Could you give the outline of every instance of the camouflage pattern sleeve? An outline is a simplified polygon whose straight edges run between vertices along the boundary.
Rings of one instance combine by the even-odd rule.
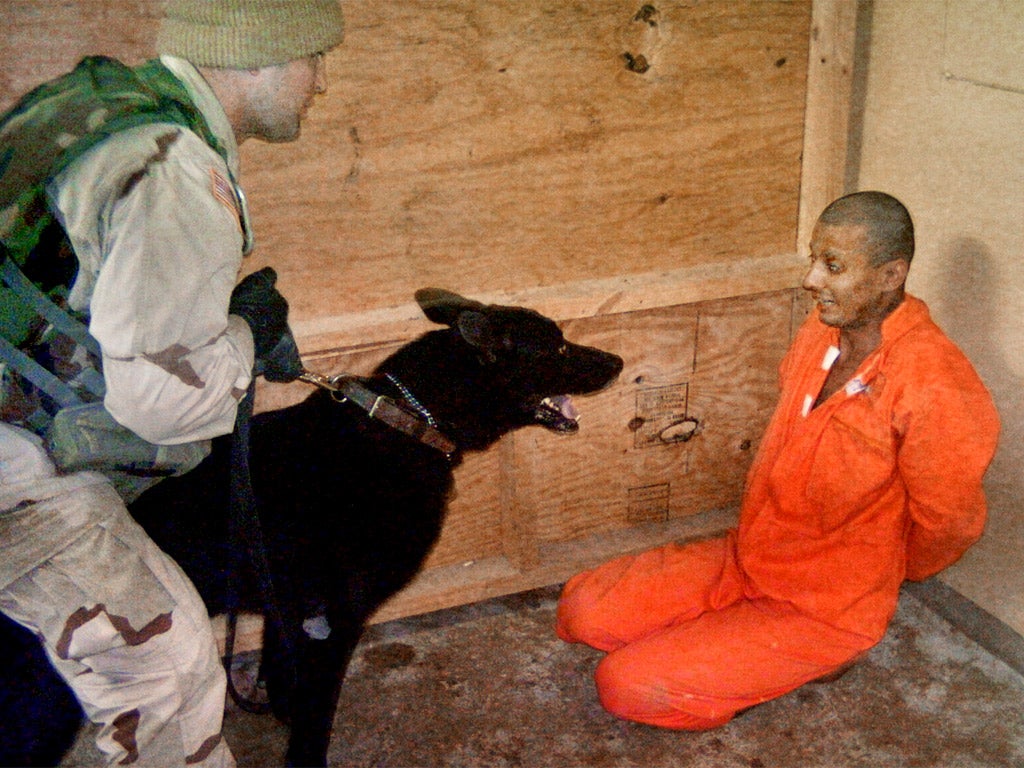
[[[72,307],[90,314],[90,331],[101,345],[107,390],[105,406],[115,419],[152,443],[174,444],[205,439],[232,431],[237,404],[249,383],[253,361],[252,335],[243,320],[228,316],[228,302],[241,265],[243,242],[240,204],[234,194],[227,166],[198,136],[179,126],[155,123],[118,134],[86,153],[56,179],[49,193],[79,259],[79,271],[70,296]]]

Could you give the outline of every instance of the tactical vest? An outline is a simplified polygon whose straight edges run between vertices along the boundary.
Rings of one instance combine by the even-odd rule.
[[[174,123],[192,130],[227,161],[226,152],[178,79],[156,59],[133,69],[107,56],[83,58],[74,70],[27,93],[0,121],[0,377],[0,417],[45,437],[59,466],[64,470],[91,469],[152,476],[176,473],[195,465],[203,456],[188,446],[153,446],[116,423],[102,407],[104,391],[99,345],[88,333],[86,319],[67,308],[67,297],[79,266],[63,230],[47,207],[45,188],[49,182],[92,147],[120,131],[151,123]]]

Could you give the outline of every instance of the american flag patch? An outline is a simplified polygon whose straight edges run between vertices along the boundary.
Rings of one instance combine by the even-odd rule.
[[[217,169],[210,169],[212,192],[213,196],[229,208],[236,217],[240,216],[241,212],[233,186],[228,179],[223,176]]]

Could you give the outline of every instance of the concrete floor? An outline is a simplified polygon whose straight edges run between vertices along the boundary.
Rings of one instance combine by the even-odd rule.
[[[697,734],[669,731],[618,721],[600,709],[590,676],[601,654],[559,642],[552,631],[558,589],[550,588],[374,626],[360,646],[342,696],[330,757],[332,766],[422,768],[430,766],[668,768],[889,768],[912,767],[985,768],[1024,766],[1024,643],[1019,636],[936,581],[906,590],[889,633],[867,658],[836,683],[810,686],[749,711],[718,731]],[[226,715],[226,735],[241,766],[278,765],[287,731],[270,717],[246,714],[231,705]],[[83,738],[64,766],[92,765],[90,747]],[[980,637],[977,643],[928,606],[935,606]]]

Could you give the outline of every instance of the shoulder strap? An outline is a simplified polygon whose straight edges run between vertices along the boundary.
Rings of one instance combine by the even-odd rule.
[[[106,56],[84,58],[73,70],[30,91],[0,119],[0,336],[7,342],[0,346],[0,361],[8,371],[21,375],[63,408],[79,400],[79,393],[90,399],[103,396],[103,379],[97,370],[87,369],[72,388],[17,347],[27,344],[42,324],[74,341],[98,359],[100,351],[82,319],[67,310],[63,299],[69,286],[61,281],[43,286],[25,276],[26,263],[39,247],[43,259],[57,259],[40,240],[56,224],[45,203],[46,183],[90,149],[116,133],[144,124],[167,122],[181,125],[196,133],[227,162],[226,151],[180,81],[158,59],[133,68]]]
[[[170,122],[182,125],[197,133],[218,153],[225,157],[225,151],[178,79],[156,59],[133,69],[112,58],[96,56],[83,59],[72,71],[29,92],[0,120],[0,238],[7,246],[16,262],[23,264],[26,255],[36,243],[47,219],[42,193],[47,182],[93,146],[116,133],[140,125],[156,122]]]

